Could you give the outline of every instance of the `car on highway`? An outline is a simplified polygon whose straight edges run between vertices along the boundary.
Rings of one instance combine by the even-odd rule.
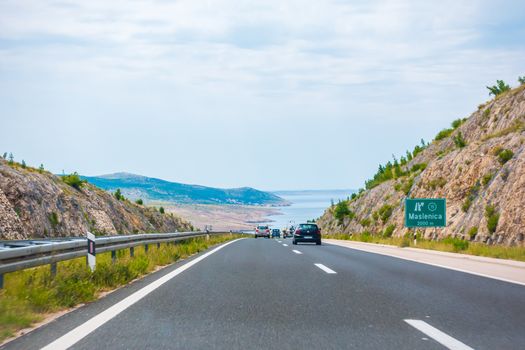
[[[321,245],[321,230],[316,224],[312,223],[305,223],[303,224],[299,224],[295,229],[293,235],[293,244],[295,245],[300,242],[314,242],[318,245]]]
[[[260,225],[255,228],[255,238],[262,237],[270,238],[270,231],[269,226],[265,225]]]
[[[280,229],[272,229],[271,232],[271,237],[273,238],[277,237],[275,238],[279,238],[281,237],[281,233]]]

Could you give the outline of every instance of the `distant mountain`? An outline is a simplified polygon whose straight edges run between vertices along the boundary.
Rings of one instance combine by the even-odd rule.
[[[114,191],[119,188],[123,194],[131,199],[136,199],[141,198],[148,201],[166,201],[187,204],[230,204],[253,205],[268,205],[275,206],[288,204],[284,199],[272,193],[261,191],[248,187],[225,189],[178,183],[127,173],[121,172],[112,174],[91,177],[87,176],[81,177],[94,185],[108,191]]]

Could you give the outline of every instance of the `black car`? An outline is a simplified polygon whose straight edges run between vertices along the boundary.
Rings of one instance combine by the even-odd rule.
[[[271,237],[273,238],[275,237],[280,238],[280,229],[272,229],[271,232],[272,230]]]
[[[307,223],[305,224],[299,224],[296,228],[293,234],[293,243],[294,245],[300,242],[314,242],[318,245],[321,245],[321,231],[317,225],[312,223]]]

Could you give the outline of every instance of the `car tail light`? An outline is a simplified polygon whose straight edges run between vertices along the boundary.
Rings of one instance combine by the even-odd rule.
[[[300,235],[301,234],[301,230],[300,229],[296,229],[295,232],[295,234]]]
[[[259,229],[257,227],[256,232],[259,232]]]
[[[269,229],[267,229],[266,232],[269,233]]]

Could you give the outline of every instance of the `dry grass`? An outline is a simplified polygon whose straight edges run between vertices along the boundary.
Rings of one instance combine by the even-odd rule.
[[[496,258],[521,261],[525,261],[525,247],[508,247],[504,246],[488,245],[481,243],[470,242],[457,239],[446,239],[439,241],[434,241],[418,239],[417,246],[414,246],[413,240],[409,238],[395,237],[386,238],[378,235],[363,235],[336,234],[325,237],[336,239],[357,241],[398,246],[402,247],[415,247],[425,249],[466,254]]]
[[[46,314],[66,309],[79,304],[95,300],[101,293],[116,288],[152,271],[158,266],[166,265],[204,250],[213,245],[239,237],[238,235],[224,235],[222,236],[211,236],[209,242],[202,238],[196,238],[173,245],[162,244],[159,250],[151,244],[147,254],[143,247],[136,247],[134,257],[130,257],[129,250],[117,251],[117,262],[112,264],[110,252],[97,255],[97,268],[93,274],[86,266],[85,258],[77,259],[58,263],[58,274],[52,279],[49,266],[44,266],[6,274],[4,278],[4,289],[0,291],[0,342],[11,336],[18,330],[28,327],[44,318]]]

